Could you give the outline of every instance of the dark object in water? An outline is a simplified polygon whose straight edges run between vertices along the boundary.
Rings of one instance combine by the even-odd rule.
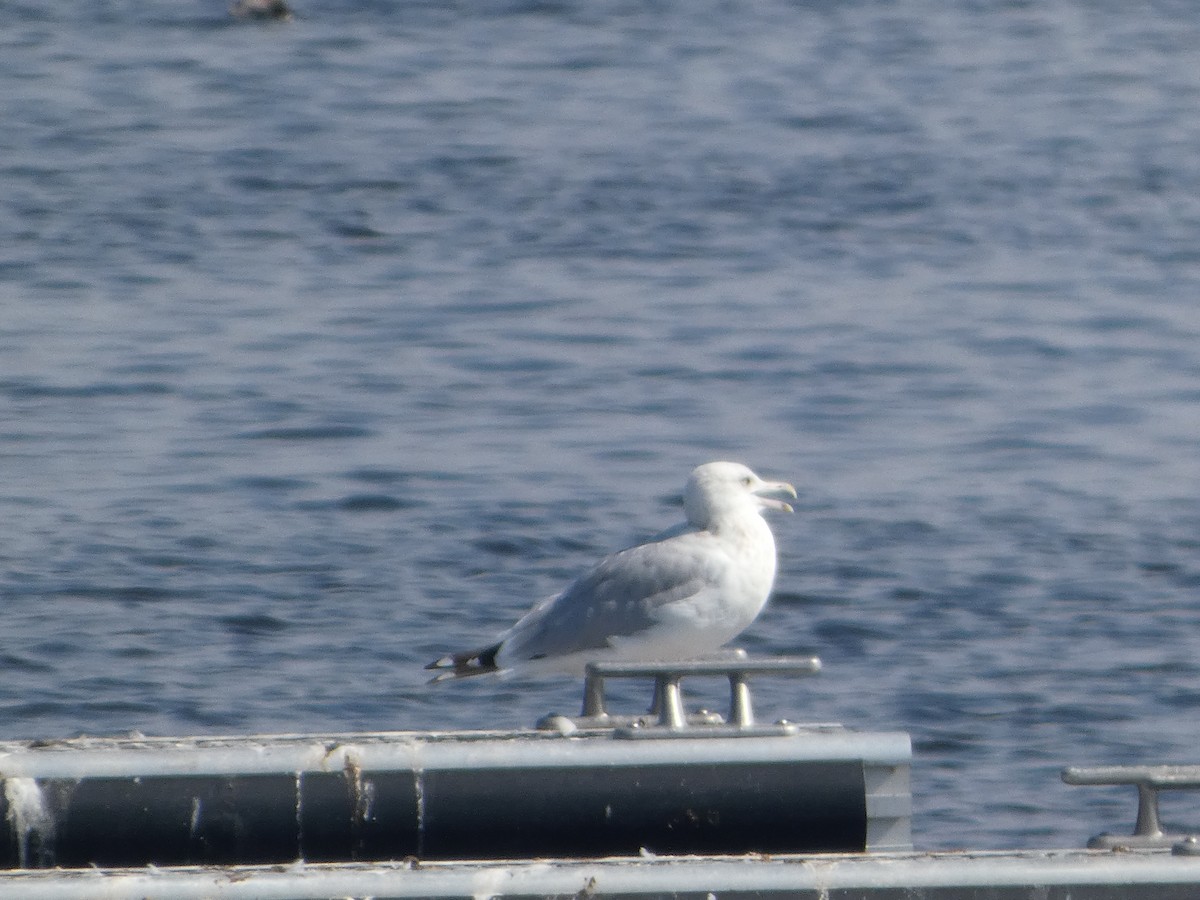
[[[237,0],[230,8],[230,13],[236,18],[242,19],[277,20],[289,20],[293,18],[293,13],[284,0]]]

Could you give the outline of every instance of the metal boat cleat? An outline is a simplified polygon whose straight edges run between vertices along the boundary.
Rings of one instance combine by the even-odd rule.
[[[1101,833],[1088,840],[1088,847],[1094,849],[1145,849],[1170,848],[1178,855],[1200,855],[1195,836],[1185,833],[1169,833],[1163,830],[1159,810],[1159,792],[1166,790],[1189,790],[1200,789],[1200,765],[1159,765],[1155,766],[1125,766],[1069,767],[1062,772],[1063,782],[1073,785],[1132,785],[1138,789],[1138,806],[1135,827],[1132,834]]]
[[[788,657],[753,660],[741,649],[729,654],[690,660],[636,663],[592,663],[587,666],[582,711],[579,717],[550,716],[538,723],[538,727],[545,730],[580,729],[612,729],[619,738],[645,738],[723,736],[769,736],[795,733],[797,726],[782,720],[774,724],[757,724],[748,679],[754,674],[805,676],[817,674],[822,666],[817,657]],[[654,679],[653,698],[649,713],[636,716],[619,716],[608,712],[605,688],[607,680],[616,678]],[[687,712],[681,684],[685,677],[726,677],[730,687],[730,704],[727,717],[707,710]]]

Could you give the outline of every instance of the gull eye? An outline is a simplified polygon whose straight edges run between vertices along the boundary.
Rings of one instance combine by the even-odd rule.
[[[754,479],[748,475],[742,477],[741,482],[744,486],[749,487],[753,484]]]

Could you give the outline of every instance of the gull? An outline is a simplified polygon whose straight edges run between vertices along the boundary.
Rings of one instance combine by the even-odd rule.
[[[793,511],[779,495],[797,496],[790,483],[765,481],[741,463],[720,461],[703,464],[691,472],[683,495],[686,521],[644,543],[608,555],[563,591],[540,602],[488,646],[444,656],[425,667],[439,672],[430,683],[498,672],[583,674],[586,664],[595,661],[632,662],[690,659],[716,650],[745,630],[763,609],[773,586],[777,561],[774,537],[762,514],[765,510]]]

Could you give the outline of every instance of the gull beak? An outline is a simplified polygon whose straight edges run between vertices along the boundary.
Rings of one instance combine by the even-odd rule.
[[[784,511],[790,513],[794,511],[792,506],[783,500],[777,499],[769,495],[780,494],[790,495],[793,499],[797,497],[797,492],[791,484],[784,482],[764,482],[754,488],[753,493],[757,496],[764,507]]]

